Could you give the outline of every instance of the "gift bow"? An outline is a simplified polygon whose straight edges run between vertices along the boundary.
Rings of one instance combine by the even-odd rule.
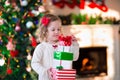
[[[70,46],[72,42],[72,37],[70,36],[66,36],[60,35],[59,37],[60,45],[65,46]]]

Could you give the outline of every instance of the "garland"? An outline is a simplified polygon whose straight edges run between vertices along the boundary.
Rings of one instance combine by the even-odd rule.
[[[77,6],[78,7],[81,9],[84,9],[85,5],[85,2],[87,1],[83,0],[52,0],[53,5],[54,5],[60,8],[65,8],[63,7],[67,6],[72,9]],[[97,8],[104,12],[107,12],[108,10],[108,8],[105,4],[105,0],[103,0],[95,2],[94,0],[90,0],[88,5],[86,6],[89,6],[91,8]],[[98,2],[102,3],[100,4],[96,2]]]

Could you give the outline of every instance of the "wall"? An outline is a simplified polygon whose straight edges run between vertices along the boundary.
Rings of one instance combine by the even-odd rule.
[[[115,73],[116,77],[115,75],[114,80],[120,80],[120,25],[116,26],[113,27],[114,31],[114,53],[117,55],[113,55],[113,57],[115,61],[114,66],[115,64]]]
[[[84,8],[86,9],[80,9],[77,7],[76,7],[73,9],[70,8],[66,6],[62,9],[55,7],[57,6],[52,5],[52,4],[51,0],[47,0],[45,4],[47,7],[47,8],[50,12],[51,13],[58,15],[67,15],[71,13],[73,13],[77,14],[81,12],[82,12],[86,13],[87,11],[87,13],[91,11],[92,12],[96,11],[93,9],[89,10],[85,10],[89,8],[87,7]],[[120,10],[119,6],[120,0],[106,0],[106,2],[105,2],[107,7],[109,8],[109,13],[104,13],[105,14],[104,15],[115,16],[117,19],[118,21],[120,18]],[[103,12],[100,11],[102,10],[98,10],[94,13],[99,12],[100,12],[100,15],[102,12],[103,15]]]
[[[106,0],[106,5],[111,9],[113,9],[119,12],[120,14],[120,7],[119,9],[120,5],[119,7],[120,3],[120,0]]]

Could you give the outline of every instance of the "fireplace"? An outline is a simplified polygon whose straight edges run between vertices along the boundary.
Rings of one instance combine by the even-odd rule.
[[[102,47],[104,46],[100,47],[94,47],[80,48],[80,54],[78,60],[73,62],[73,68],[76,69],[77,73],[76,74],[81,77],[85,77],[98,76],[102,76],[107,75],[107,49],[106,51],[107,47]]]

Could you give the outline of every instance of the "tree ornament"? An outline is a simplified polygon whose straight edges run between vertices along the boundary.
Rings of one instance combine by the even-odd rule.
[[[28,29],[32,27],[34,25],[32,21],[28,21],[26,24],[26,26]]]
[[[12,42],[13,41],[12,38],[10,38],[7,45],[6,44],[7,50],[13,50],[14,46]]]
[[[5,3],[6,6],[9,6],[10,4],[9,0],[6,0]]]
[[[13,15],[12,20],[14,23],[18,22],[18,19],[15,15],[14,17]]]
[[[34,22],[35,25],[39,24],[39,20],[37,18]]]
[[[12,72],[12,69],[8,68],[7,70],[7,74],[10,74],[8,75],[12,74],[13,70]]]
[[[36,39],[29,33],[29,36],[31,41],[31,45],[34,47],[36,47],[37,43]]]
[[[0,44],[1,46],[3,41],[1,35],[0,37]]]
[[[2,16],[2,11],[0,11],[0,16]]]
[[[32,12],[28,12],[28,15],[26,16],[34,17],[35,16]]]
[[[18,54],[19,53],[18,50],[10,50],[10,54],[12,58],[16,57]]]
[[[29,63],[26,68],[26,71],[30,72],[31,71],[31,67]]]
[[[17,5],[14,7],[14,11],[15,11],[19,12],[20,10],[20,9]]]
[[[27,60],[31,60],[32,58],[33,57],[29,54],[31,53],[28,53],[27,58]]]
[[[28,1],[26,0],[20,0],[21,7],[22,6],[27,6],[28,5]]]
[[[45,6],[39,6],[38,10],[40,13],[45,12],[46,12]]]
[[[31,39],[31,45],[34,47],[36,47],[37,43],[35,38],[32,36]]]
[[[0,24],[1,26],[4,22],[2,18],[0,18]]]
[[[22,15],[23,19],[27,18],[27,16],[28,12],[25,12],[23,16]],[[21,20],[22,24],[24,21],[25,20]]]
[[[15,28],[15,32],[16,30],[17,32],[21,30],[21,28],[18,23]]]
[[[13,8],[17,6],[16,1],[17,0],[10,0]]]
[[[31,13],[35,15],[33,16],[38,16],[40,12],[36,10],[32,10]]]
[[[5,62],[4,56],[1,54],[0,55],[1,59],[0,57],[0,66],[3,66]]]
[[[3,66],[5,62],[5,61],[2,57],[0,60],[0,66]]]

